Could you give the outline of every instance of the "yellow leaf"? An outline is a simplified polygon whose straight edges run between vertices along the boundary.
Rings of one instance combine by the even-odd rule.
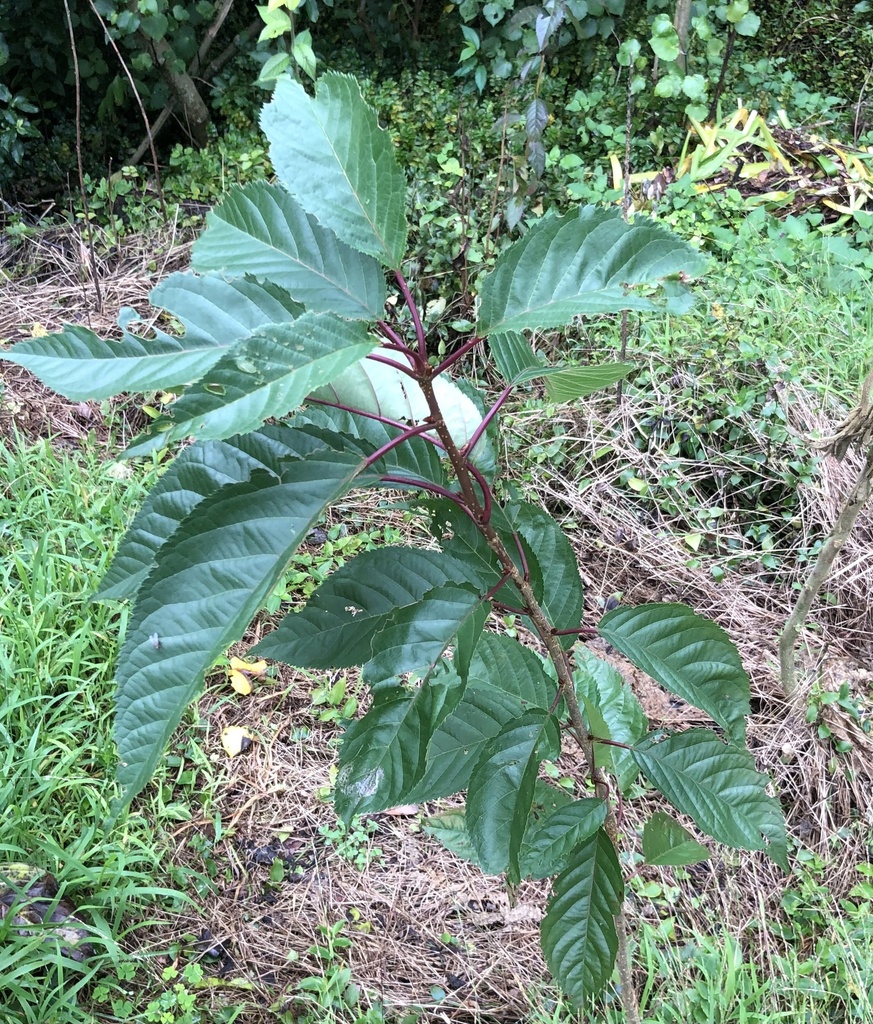
[[[229,757],[234,757],[250,749],[255,737],[247,728],[238,726],[228,726],[223,729],[221,735],[222,745]]]
[[[245,696],[252,692],[252,685],[247,675],[240,671],[232,670],[229,675],[232,688],[238,693]]]
[[[47,336],[49,332],[40,323],[35,323],[32,328],[31,333],[31,337],[37,338],[38,337],[43,337]]]
[[[234,657],[230,658],[230,666],[231,670],[247,674],[251,676],[260,677],[266,674],[267,664],[263,659],[256,662],[250,662]]]
[[[714,318],[718,319],[722,319],[724,316],[724,309],[722,305],[717,302],[713,302],[711,309],[711,314]]]
[[[684,541],[694,552],[698,551],[702,540],[702,535],[698,533],[689,533],[684,536]]]

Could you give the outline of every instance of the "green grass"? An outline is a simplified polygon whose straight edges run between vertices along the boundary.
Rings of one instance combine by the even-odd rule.
[[[635,959],[647,978],[639,993],[643,1024],[844,1024],[873,1021],[873,980],[870,966],[873,961],[873,936],[867,904],[845,918],[835,916],[808,952],[792,947],[782,954],[744,949],[743,944],[731,935],[695,935],[680,945],[669,942],[663,931],[646,924],[639,930]],[[623,1024],[624,1019],[616,993],[593,1009],[575,1010],[563,1000],[531,992],[531,1010],[526,1024]]]
[[[90,987],[110,963],[119,961],[131,921],[148,917],[145,907],[168,895],[160,883],[159,856],[150,823],[135,816],[105,835],[102,828],[114,795],[115,753],[111,738],[112,674],[118,630],[126,613],[88,600],[109,558],[111,545],[144,491],[140,479],[116,480],[94,447],[78,452],[55,451],[47,441],[31,446],[15,441],[0,452],[0,541],[6,555],[0,564],[0,802],[0,875],[4,864],[22,862],[57,876],[60,897],[72,902],[93,929],[94,956],[82,964],[60,954],[59,942],[47,934],[17,935],[10,918],[0,925],[0,1002],[3,1024],[72,1024],[94,1020],[87,1008]]]

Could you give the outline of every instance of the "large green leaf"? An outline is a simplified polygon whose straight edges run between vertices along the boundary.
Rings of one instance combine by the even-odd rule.
[[[485,744],[470,778],[467,799],[467,825],[481,865],[485,872],[495,874],[506,872],[511,884],[520,880],[519,856],[533,802],[537,773],[540,762],[559,745],[556,722],[546,711],[535,709],[505,724],[497,735]]]
[[[352,409],[399,421],[413,423],[426,421],[430,414],[426,399],[418,384],[399,371],[383,363],[367,360],[352,366],[328,385],[313,392],[314,399],[336,403]],[[441,375],[432,381],[433,390],[452,438],[459,448],[465,445],[481,422],[482,417],[475,403],[453,382]],[[496,465],[494,449],[488,437],[483,434],[472,453],[472,461],[486,475],[492,474]]]
[[[405,253],[407,229],[405,211],[406,177],[396,162],[394,144],[389,134],[379,127],[375,111],[364,101],[355,78],[330,71],[318,80],[315,97],[310,97],[299,83],[287,77],[278,80],[271,102],[262,110],[261,125],[270,142],[270,156],[277,175],[309,213],[353,248],[376,257],[387,266],[398,270]]]
[[[637,286],[655,284],[668,275],[702,273],[704,263],[695,249],[662,227],[642,217],[627,225],[618,212],[587,207],[563,216],[546,216],[531,227],[525,235],[500,256],[491,272],[481,282],[479,320],[475,329],[480,336],[530,329],[542,329],[566,326],[577,315],[611,313],[627,309],[655,309],[652,299],[630,290]]]
[[[607,730],[606,738],[618,743],[633,745],[644,735],[648,727],[648,722],[641,706],[619,671],[581,645],[575,652],[575,664],[574,681],[577,693],[585,698],[597,707]],[[607,747],[620,789],[624,793],[638,775],[638,768],[630,751],[620,747]]]
[[[100,599],[127,599],[134,595],[154,564],[156,553],[195,507],[226,484],[247,481],[255,470],[265,470],[279,479],[282,459],[301,458],[320,448],[330,447],[324,440],[277,425],[267,425],[258,431],[221,441],[199,442],[182,450],[149,494],[124,537],[96,595]]]
[[[217,439],[254,430],[269,418],[284,416],[298,406],[310,392],[330,381],[372,351],[377,344],[362,323],[344,320],[329,314],[305,313],[293,322],[261,328],[237,344],[209,369],[207,376],[187,389],[150,428],[147,433],[134,440],[125,452],[126,458],[140,455],[193,435],[202,439]]]
[[[132,318],[132,310],[118,319],[124,328],[122,341],[105,341],[83,326],[67,325],[63,332],[20,342],[7,352],[0,353],[0,357],[28,368],[50,387],[74,401],[105,398],[127,391],[137,392],[171,387],[197,378],[210,369],[232,345],[275,318],[282,322],[293,320],[302,310],[283,290],[244,280],[229,282],[217,277],[200,277],[189,274],[174,274],[151,292],[152,302],[172,311],[188,329],[181,339],[156,330],[154,338],[140,338],[125,329]]]
[[[555,810],[541,821],[529,827],[524,839],[520,857],[520,871],[522,876],[543,879],[558,873],[566,867],[573,849],[599,829],[605,818],[607,806],[604,800],[593,798],[584,798],[570,803]]]
[[[256,646],[253,653],[298,667],[319,668],[341,668],[368,663],[373,655],[373,643],[376,635],[394,622],[403,609],[417,606],[428,592],[446,585],[466,582],[467,574],[463,563],[442,552],[406,547],[386,547],[361,553],[336,570],[317,588],[301,611],[287,615],[277,628]]]
[[[562,403],[572,401],[609,386],[624,378],[633,368],[633,364],[615,363],[591,366],[551,366],[541,363],[525,337],[515,331],[489,338],[489,346],[500,374],[507,383],[518,385],[545,377],[547,394],[551,401]]]
[[[601,365],[557,368],[546,379],[546,393],[550,401],[558,403],[570,402],[610,386],[625,378],[634,368],[633,364],[615,362]]]
[[[423,771],[428,740],[441,719],[457,701],[463,689],[463,683],[453,672],[434,673],[414,690],[398,685],[381,687],[376,691],[372,705],[364,717],[350,724],[344,736],[335,791],[335,806],[339,817],[348,822],[356,814],[386,809],[406,799]]]
[[[695,840],[691,834],[677,821],[665,813],[655,811],[643,827],[642,841],[643,855],[647,864],[655,866],[685,866],[695,864],[708,859],[709,853],[707,848]]]
[[[602,990],[611,976],[617,950],[617,937],[614,920],[620,910],[624,892],[621,869],[613,844],[602,828],[573,851],[568,867],[555,879],[547,911],[541,926],[541,942],[547,964],[562,990],[578,1003]]]
[[[423,826],[424,831],[435,838],[450,852],[462,859],[478,865],[477,855],[467,831],[465,810],[461,808],[455,808],[451,810],[426,819]]]
[[[359,458],[320,450],[285,467],[280,478],[259,470],[249,481],[228,484],[203,501],[160,549],[154,568],[142,584],[119,661],[116,726],[120,763],[117,775],[127,802],[146,784],[172,732],[215,659],[239,636],[279,579],[290,556],[328,504],[349,490],[363,466]]]
[[[561,630],[578,628],[581,623],[583,600],[583,589],[575,553],[565,533],[555,519],[539,506],[526,502],[509,505],[505,510],[507,520],[525,543],[528,565],[536,568],[540,586],[534,586],[535,595],[552,627]],[[561,636],[562,646],[571,648],[578,637],[572,635]]]
[[[196,274],[187,272],[172,274],[153,289],[149,296],[152,304],[170,312],[185,326],[185,338],[191,341],[200,340],[211,345],[226,345],[267,325],[285,323],[294,320],[304,312],[304,306],[293,300],[285,289],[271,282],[262,283],[250,277],[241,277],[229,280],[218,274]],[[193,378],[181,377],[177,383]]]
[[[192,265],[196,270],[217,271],[229,277],[239,277],[250,274],[283,287],[311,312],[330,312],[351,319],[375,321],[383,316],[387,292],[382,270],[375,260],[347,246],[313,218],[281,187],[262,183],[254,183],[233,191],[207,215],[207,227],[192,249]]]
[[[633,754],[642,772],[680,812],[688,814],[704,832],[729,846],[751,850],[764,850],[781,866],[786,867],[784,820],[778,800],[767,794],[768,777],[756,771],[753,757],[746,751],[726,744],[708,730],[693,729],[664,739],[660,733],[652,734],[633,748]]]
[[[456,503],[447,499],[426,500],[420,504],[431,512],[431,530],[435,538],[444,550],[465,563],[478,579],[484,588],[490,589],[498,583],[503,575],[502,565],[479,528]],[[523,571],[525,565],[513,536],[513,531],[504,511],[499,505],[492,509],[491,524],[501,538],[519,571]],[[514,607],[520,607],[524,602],[520,593],[513,583],[507,581],[494,595],[495,599]],[[538,563],[534,562],[530,568],[531,582],[535,592],[542,592],[542,578]]]
[[[723,629],[710,620],[698,615],[683,604],[650,604],[631,608],[618,608],[604,616],[597,629],[608,642],[670,691],[709,714],[713,720],[720,724],[734,743],[745,745],[745,716],[749,714],[749,680],[735,647]]]
[[[485,633],[480,639],[473,656],[463,697],[456,708],[444,720],[432,737],[427,753],[426,771],[411,800],[431,800],[450,795],[466,788],[475,765],[485,745],[507,723],[531,709],[552,706],[557,686],[545,673],[542,661],[536,653],[509,636]]]
[[[383,629],[373,636],[373,657],[363,666],[362,679],[372,685],[405,672],[428,674],[466,626],[469,632],[468,649],[459,661],[458,672],[462,677],[490,609],[490,602],[484,601],[476,588],[469,584],[450,584],[428,591],[418,603],[397,609]]]

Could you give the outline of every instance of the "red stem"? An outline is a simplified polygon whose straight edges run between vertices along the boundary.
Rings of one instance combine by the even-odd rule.
[[[529,568],[519,535],[517,531],[513,531],[513,536],[522,564],[522,571],[525,581],[530,582],[530,575]]]
[[[493,406],[488,411],[464,447],[464,453],[471,452],[487,428],[491,421],[510,395],[515,386],[514,384],[510,384],[503,390]]]
[[[365,463],[365,468],[372,466],[380,458],[407,440],[413,437],[432,429],[432,424],[426,422],[407,429],[401,434],[387,442],[367,459]]]
[[[580,626],[574,629],[559,630],[553,629],[551,631],[552,635],[556,636],[567,635],[577,635],[592,638],[598,636],[596,628]]]
[[[483,600],[491,600],[496,593],[501,589],[509,577],[508,571],[502,575],[500,580],[484,595]]]
[[[408,487],[413,487],[434,493],[455,503],[475,521],[475,518],[468,508],[460,495],[429,481],[386,474],[380,478],[380,482],[398,484]]]
[[[482,491],[483,500],[482,517],[483,523],[489,523],[492,512],[493,498],[491,490],[483,474],[472,464],[468,460],[464,462],[467,470],[476,481]]]
[[[401,290],[405,302],[410,312],[412,318],[418,345],[418,354],[421,361],[426,364],[427,356],[425,335],[419,312],[407,283],[400,271],[395,271],[395,277]]]
[[[393,329],[387,322],[381,320],[377,322],[377,327],[382,334],[395,346],[411,354],[414,354],[398,332]]]
[[[340,403],[308,397],[307,402],[335,408],[357,415],[372,419],[385,425],[394,427],[404,432],[409,429],[409,425],[403,422],[345,405]],[[444,450],[444,445],[437,436],[424,434],[425,439],[439,448]],[[433,425],[429,423],[427,429],[431,429]]]
[[[448,356],[437,366],[433,372],[434,377],[441,374],[475,347],[485,340],[477,336],[465,343],[455,351]]]
[[[420,377],[416,371],[376,352],[371,352],[364,358],[387,365],[393,368],[417,381]]]

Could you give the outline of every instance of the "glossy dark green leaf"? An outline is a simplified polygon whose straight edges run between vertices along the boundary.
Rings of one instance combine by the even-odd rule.
[[[653,813],[643,828],[642,841],[643,855],[647,864],[655,866],[687,866],[709,859],[709,852],[707,848],[695,840],[691,834],[677,821],[665,813],[659,811]]]
[[[567,867],[555,880],[547,910],[541,926],[541,942],[546,961],[561,989],[577,1003],[602,991],[611,977],[617,949],[617,938],[614,919],[620,910],[624,892],[621,868],[613,845],[602,828],[573,850]]]
[[[520,857],[520,871],[522,876],[544,879],[564,870],[575,847],[599,829],[605,818],[607,807],[605,800],[584,797],[557,809],[539,822],[529,827],[524,839]]]
[[[664,738],[658,733],[652,734],[634,747],[633,754],[642,772],[678,811],[689,815],[704,832],[729,846],[751,850],[764,850],[781,866],[787,868],[784,818],[778,801],[767,794],[768,777],[756,771],[754,760],[746,750],[727,745],[709,730],[694,729]]]
[[[218,272],[228,277],[250,275],[283,287],[296,300],[312,312],[331,312],[350,319],[375,321],[382,317],[387,293],[383,272],[376,260],[346,245],[313,217],[308,216],[291,195],[281,187],[264,183],[254,183],[231,191],[207,216],[207,228],[195,244],[192,253],[192,266],[197,270]]]
[[[557,686],[545,673],[542,662],[536,653],[508,636],[484,632],[472,657],[466,690],[459,704],[434,733],[427,752],[427,770],[411,799],[418,801],[437,799],[466,789],[476,763],[486,743],[498,733],[502,726],[533,708],[551,707]]]
[[[710,620],[698,615],[685,605],[658,603],[629,608],[618,608],[603,617],[597,630],[608,642],[670,691],[706,713],[724,728],[729,738],[736,744],[745,745],[745,718],[749,713],[749,681],[735,646],[723,629]]]
[[[265,637],[253,650],[257,656],[278,660],[297,667],[320,668],[340,668],[366,664],[372,658],[374,636],[393,622],[404,609],[417,606],[429,591],[454,583],[463,583],[466,575],[463,563],[441,552],[408,547],[393,546],[360,553],[334,572],[317,588],[301,611],[287,615],[276,629]]]
[[[460,631],[464,636],[466,649],[457,669],[462,677],[490,609],[490,602],[484,602],[480,593],[473,585],[453,583],[429,590],[417,603],[395,610],[384,627],[372,637],[373,656],[363,667],[362,678],[371,685],[406,672],[425,674],[430,672],[448,648],[455,643]]]
[[[559,744],[555,719],[544,710],[532,710],[505,724],[497,735],[485,744],[470,778],[467,800],[467,825],[483,871],[492,874],[506,873],[511,883],[519,881],[519,855],[533,801],[538,768],[545,755],[544,748],[552,752]]]
[[[258,431],[225,440],[195,443],[182,450],[149,494],[124,537],[96,595],[100,599],[127,599],[134,595],[154,564],[156,554],[190,512],[206,498],[227,484],[247,481],[256,470],[265,470],[279,479],[283,460],[302,458],[316,450],[329,447],[325,441],[278,425],[267,425]]]
[[[581,623],[583,600],[583,589],[575,554],[565,532],[553,517],[543,509],[529,502],[521,502],[507,507],[505,513],[510,525],[527,545],[528,565],[535,564],[537,578],[542,581],[539,587],[534,587],[535,594],[549,622],[555,629],[564,630],[578,628]],[[561,636],[562,645],[566,648],[572,647],[576,639],[574,635]]]
[[[385,810],[407,799],[424,769],[426,748],[431,735],[441,720],[458,700],[464,685],[453,673],[438,673],[413,689],[398,685],[383,686],[376,691],[372,706],[362,718],[351,723],[344,736],[335,791],[335,805],[338,815],[347,822],[356,814]]]
[[[259,470],[247,481],[227,484],[204,500],[160,548],[154,567],[140,588],[117,667],[117,709],[115,732],[121,761],[117,773],[126,803],[147,783],[170,736],[216,658],[238,638],[280,578],[290,556],[315,523],[327,505],[350,489],[363,467],[360,458],[320,450],[285,467],[280,478]]]
[[[607,730],[606,738],[619,743],[633,745],[646,733],[648,722],[640,704],[618,670],[586,648],[580,646],[575,653],[575,665],[574,680],[577,693],[584,696],[597,707]],[[624,793],[636,778],[639,770],[631,752],[621,747],[608,747],[613,770],[617,777],[620,790]]]

